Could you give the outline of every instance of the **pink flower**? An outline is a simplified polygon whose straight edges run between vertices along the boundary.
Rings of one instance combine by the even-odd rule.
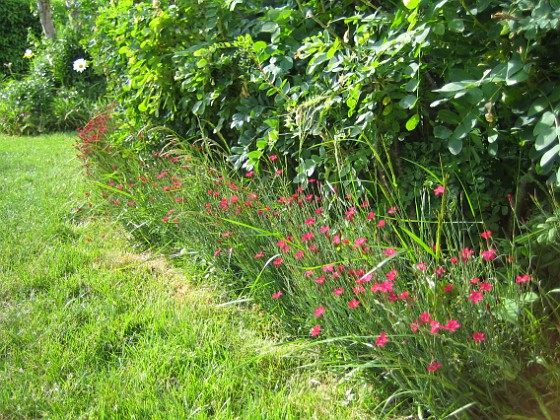
[[[474,278],[473,278],[468,282],[473,285],[478,283],[480,282],[480,278],[476,277]]]
[[[396,212],[397,208],[396,207],[392,207],[388,210],[388,214],[392,215]]]
[[[395,280],[398,273],[396,272],[398,271],[394,269],[386,273],[386,278],[391,281],[393,281]]]
[[[316,223],[316,218],[314,217],[310,217],[312,218],[307,218],[304,223],[307,225],[312,225]]]
[[[219,249],[215,251],[213,255],[216,257],[217,256],[221,253],[221,249]]]
[[[341,242],[340,235],[335,235],[333,238],[332,242],[336,245],[336,244],[340,244]]]
[[[479,284],[479,290],[481,291],[485,291],[490,292],[492,289],[492,284],[488,282],[484,282]]]
[[[379,347],[384,347],[389,341],[385,332],[381,332],[379,336],[377,337],[375,341],[375,345]]]
[[[367,216],[367,220],[371,220],[376,217],[374,216],[377,215],[373,212],[369,212]]]
[[[492,231],[488,230],[489,231],[482,232],[480,236],[485,239],[489,239],[492,235]]]
[[[446,271],[444,267],[438,267],[436,270],[437,277],[438,276],[442,276]]]
[[[314,238],[314,233],[312,232],[307,232],[302,235],[301,241],[304,242],[305,242]]]
[[[333,293],[335,294],[333,295],[339,296],[343,294],[344,293],[344,289],[342,288],[337,288],[339,289],[335,289]]]
[[[367,239],[365,237],[361,237],[363,238],[356,239],[354,243],[356,247],[362,246],[366,243]]]
[[[454,256],[450,258],[450,262],[453,264],[457,264],[458,262],[458,258],[455,256]]]
[[[437,361],[432,361],[428,366],[428,372],[435,372],[440,368],[442,367],[442,364],[435,362]]]
[[[459,322],[455,320],[449,320],[445,326],[442,326],[443,329],[453,332],[459,328],[461,326]]]
[[[472,301],[473,304],[475,304],[478,302],[483,300],[483,295],[481,291],[475,291],[473,290],[468,298],[468,299]]]
[[[316,278],[315,277],[315,282],[319,284],[323,284],[325,281],[325,276],[321,276]]]
[[[360,305],[360,301],[359,300],[354,298],[354,299],[349,302],[348,301],[348,305],[350,309],[354,309]]]
[[[430,321],[431,315],[430,313],[424,312],[419,316],[420,321],[422,321],[424,323],[428,323]]]
[[[395,250],[391,248],[386,248],[384,252],[384,256],[385,255],[389,257],[394,255],[395,253],[396,255],[396,250]]]
[[[282,295],[282,291],[277,291],[272,294],[272,298],[275,299],[279,299]]]
[[[427,267],[425,263],[421,262],[416,265],[419,270],[422,271],[426,271],[427,269]]]
[[[376,227],[379,228],[383,228],[385,225],[385,220],[381,220],[377,223]]]
[[[466,247],[461,251],[460,255],[462,259],[463,262],[466,263],[474,253],[474,250],[472,250],[467,247]]]
[[[248,172],[247,172],[245,176],[248,178],[250,178],[254,175],[254,171],[250,171]]]
[[[330,272],[330,273],[334,272],[334,265],[332,264],[328,264],[322,267],[322,269],[323,272]]]
[[[346,219],[346,220],[351,221],[352,221],[353,217],[354,217],[356,208],[355,207],[351,207],[349,210],[345,211]]]
[[[495,259],[496,257],[497,250],[493,249],[488,249],[490,250],[483,251],[481,254],[483,259],[487,261],[491,260],[490,261]]]
[[[485,334],[480,332],[476,332],[472,334],[472,337],[475,342],[481,342],[485,340]]]
[[[305,278],[312,276],[314,274],[312,270],[308,270],[304,273],[304,277],[307,277]]]
[[[353,289],[354,294],[358,295],[359,294],[365,292],[365,288],[364,287],[360,285],[361,286],[358,286],[354,288]]]
[[[278,266],[282,264],[283,260],[283,258],[279,257],[277,258],[273,261],[273,265]]]
[[[320,325],[316,325],[311,329],[310,334],[310,335],[314,337],[318,336],[321,332],[321,327]]]
[[[327,226],[324,226],[320,227],[319,231],[322,233],[324,233],[328,232],[330,228]]]
[[[444,194],[445,190],[445,187],[441,185],[434,189],[434,195],[436,196]]]
[[[439,331],[440,327],[442,327],[442,325],[438,322],[434,320],[430,320],[430,333],[433,334],[437,334]]]
[[[297,259],[302,259],[304,256],[304,252],[301,250],[299,250],[295,255]]]
[[[276,155],[270,155],[269,158],[271,161],[274,161],[278,159],[278,156]]]
[[[532,278],[528,275],[518,275],[516,278],[516,283],[519,284],[525,283],[530,281],[531,279]]]
[[[264,257],[264,253],[261,251],[255,255],[254,258],[257,259],[262,258]]]
[[[453,289],[453,285],[451,284],[447,284],[449,285],[446,285],[443,289],[445,293],[450,293]]]
[[[315,308],[314,312],[314,316],[316,317],[320,317],[325,311],[325,307],[321,306],[322,307]]]

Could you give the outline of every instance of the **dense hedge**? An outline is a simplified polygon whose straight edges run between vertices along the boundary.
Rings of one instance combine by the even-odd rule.
[[[122,2],[102,8],[97,24],[98,31],[91,42],[94,54],[110,79],[113,94],[135,124],[165,125],[190,141],[200,139],[225,152],[237,168],[260,170],[261,159],[268,151],[283,155],[291,164],[293,180],[304,185],[310,177],[320,177],[334,184],[366,190],[377,198],[383,196],[383,184],[399,184],[405,205],[411,205],[421,185],[431,182],[424,169],[450,174],[450,185],[459,200],[462,190],[471,197],[470,207],[483,212],[492,227],[504,226],[510,208],[506,195],[515,195],[519,203],[527,202],[527,185],[550,175],[550,182],[558,184],[560,178],[558,120],[560,63],[553,53],[559,44],[560,9],[553,2],[532,0],[500,1],[389,1],[380,6],[366,1],[286,1],[280,7],[276,1],[253,0],[241,2],[201,0],[196,7],[182,0],[174,2]],[[390,176],[380,173],[379,164],[391,160]]]
[[[30,0],[3,0],[0,5],[0,73],[7,76],[16,75],[20,75],[26,72],[29,67],[29,61],[23,57],[25,51],[29,46],[27,38],[29,29],[35,34],[40,34],[41,29],[39,18],[32,14],[31,4]],[[11,66],[7,65],[11,62]]]

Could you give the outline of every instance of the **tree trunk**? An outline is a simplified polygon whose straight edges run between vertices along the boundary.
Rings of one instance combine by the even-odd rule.
[[[55,33],[56,35],[51,9],[50,0],[37,0],[37,5],[41,24],[46,38],[51,39],[55,38]]]

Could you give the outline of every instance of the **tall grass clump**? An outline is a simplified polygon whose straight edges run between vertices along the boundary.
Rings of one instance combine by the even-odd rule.
[[[309,179],[307,188],[295,188],[285,176],[282,158],[272,153],[262,158],[258,170],[238,174],[228,169],[217,157],[214,162],[199,158],[198,149],[209,144],[195,143],[187,150],[165,134],[147,131],[129,135],[125,143],[111,142],[105,130],[110,120],[102,116],[81,132],[77,147],[105,203],[92,211],[107,214],[124,223],[139,241],[177,255],[194,252],[226,275],[232,303],[249,300],[276,316],[305,355],[315,354],[308,364],[328,364],[345,374],[357,374],[375,386],[381,396],[373,412],[383,416],[414,411],[420,416],[497,418],[522,412],[553,419],[558,395],[557,342],[556,305],[532,269],[529,246],[499,239],[480,221],[465,221],[458,216],[458,194],[448,185],[448,175],[427,171],[425,187],[417,192],[415,206],[406,209],[399,205],[399,192],[388,184],[380,186],[384,200],[373,201],[331,184]],[[138,153],[134,152],[134,141],[155,145]],[[390,168],[380,161],[380,168],[390,176]]]

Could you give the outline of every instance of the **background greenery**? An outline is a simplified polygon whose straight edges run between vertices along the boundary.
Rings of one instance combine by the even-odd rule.
[[[331,1],[204,0],[91,2],[53,2],[58,32],[55,42],[28,37],[33,54],[27,74],[5,78],[0,88],[0,131],[16,134],[80,128],[76,149],[95,187],[85,205],[94,219],[107,216],[122,222],[137,244],[165,252],[178,266],[194,261],[208,269],[206,281],[226,285],[228,306],[251,304],[274,317],[292,356],[302,357],[308,368],[325,364],[341,378],[355,377],[378,390],[375,401],[364,401],[371,413],[384,416],[400,413],[421,417],[468,416],[496,417],[525,415],[555,418],[559,393],[557,300],[560,212],[555,193],[559,184],[560,148],[558,79],[560,68],[557,56],[560,5],[557,0],[477,0]],[[90,67],[82,74],[72,70],[72,61],[86,58]],[[473,333],[485,333],[484,342],[474,340]],[[436,372],[427,369],[437,362],[442,364]],[[314,311],[324,306],[325,316]]]

